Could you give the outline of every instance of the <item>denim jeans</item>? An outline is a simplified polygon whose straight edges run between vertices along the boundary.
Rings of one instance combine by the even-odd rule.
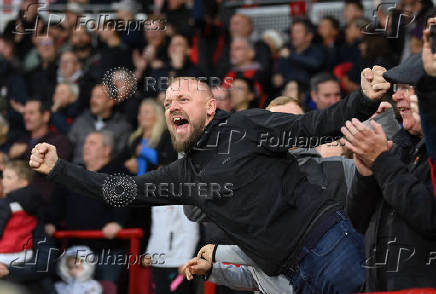
[[[355,231],[350,222],[343,211],[336,211],[341,220],[328,230],[325,234],[312,249],[303,248],[307,254],[297,267],[296,271],[287,277],[293,286],[296,293],[301,293],[305,294],[314,293],[318,294],[325,293],[339,293],[347,294],[359,292],[362,288],[365,281],[365,269],[362,267],[365,257],[363,236]]]

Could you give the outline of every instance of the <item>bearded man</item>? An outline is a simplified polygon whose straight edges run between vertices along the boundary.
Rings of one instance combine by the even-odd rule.
[[[48,175],[49,179],[94,198],[105,200],[118,205],[171,205],[178,204],[197,205],[214,222],[268,275],[284,274],[299,293],[357,293],[365,280],[365,271],[360,265],[364,259],[364,250],[361,240],[328,188],[310,184],[299,168],[296,159],[288,153],[289,146],[278,142],[284,135],[299,138],[312,138],[316,136],[338,136],[345,121],[354,117],[364,120],[370,117],[377,109],[380,99],[390,86],[383,78],[384,68],[376,66],[362,72],[361,90],[352,93],[349,97],[326,109],[301,115],[282,113],[273,113],[266,110],[254,109],[233,113],[218,110],[210,89],[206,84],[191,78],[177,78],[167,89],[164,105],[166,119],[176,150],[186,152],[184,157],[168,165],[139,177],[124,178],[117,180],[106,174],[93,173],[58,158],[55,147],[45,143],[37,145],[34,149],[29,164],[34,170]],[[122,192],[116,185],[126,187]]]

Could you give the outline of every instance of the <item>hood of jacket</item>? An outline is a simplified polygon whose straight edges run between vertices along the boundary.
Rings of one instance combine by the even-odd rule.
[[[73,246],[68,249],[60,260],[58,267],[58,273],[62,280],[67,283],[71,283],[75,281],[83,282],[92,279],[95,270],[96,264],[95,262],[97,257],[90,249],[89,247],[85,246]],[[68,257],[73,257],[82,262],[84,270],[76,277],[71,276],[68,270],[67,261]]]

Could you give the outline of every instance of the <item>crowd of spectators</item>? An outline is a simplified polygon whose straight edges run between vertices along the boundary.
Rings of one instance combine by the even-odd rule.
[[[342,23],[332,15],[324,15],[316,25],[306,16],[293,17],[288,31],[255,31],[251,17],[226,9],[222,1],[190,0],[146,1],[122,0],[113,18],[104,20],[95,30],[80,24],[79,20],[84,11],[80,1],[57,1],[66,7],[64,21],[53,25],[39,16],[38,0],[21,0],[18,16],[6,25],[0,36],[0,168],[3,178],[0,203],[0,276],[27,287],[33,293],[64,293],[78,274],[74,271],[92,270],[93,274],[85,273],[86,278],[107,282],[102,284],[105,290],[117,288],[120,294],[127,290],[127,265],[97,263],[95,267],[74,266],[67,257],[58,259],[65,245],[51,238],[58,230],[101,230],[107,240],[68,240],[67,246],[77,246],[103,260],[127,254],[127,244],[115,238],[120,229],[138,227],[144,230],[145,236],[141,241],[141,252],[166,254],[166,264],[152,263],[152,270],[143,263],[141,274],[142,293],[163,293],[193,293],[194,283],[180,280],[183,265],[195,255],[197,246],[207,244],[232,244],[220,228],[195,214],[195,208],[172,206],[146,209],[114,208],[54,184],[39,174],[32,175],[22,163],[28,161],[32,148],[41,141],[55,145],[60,158],[79,164],[91,171],[140,175],[176,160],[178,155],[171,145],[171,137],[166,125],[162,104],[170,79],[177,77],[207,77],[219,109],[236,112],[255,107],[296,114],[328,108],[361,87],[361,71],[376,65],[389,69],[415,57],[413,68],[426,50],[423,33],[427,18],[435,13],[432,2],[425,0],[401,0],[396,10],[379,10],[376,23],[364,17],[363,4],[357,0],[347,0],[344,4]],[[346,148],[322,145],[306,153],[293,150],[303,170],[309,175],[323,162],[320,158],[334,157],[339,163],[340,176],[324,179],[328,181],[341,181],[341,200],[356,230],[365,235],[367,256],[380,261],[388,243],[383,239],[392,233],[401,240],[413,240],[423,260],[429,260],[426,254],[433,249],[435,232],[436,162],[434,78],[436,71],[427,67],[426,72],[412,81],[394,72],[384,77],[396,87],[384,97],[380,112],[393,107],[396,119],[403,128],[387,137],[395,144],[391,151],[377,154],[372,160],[354,155]],[[394,290],[428,285],[428,274],[422,273],[420,264],[407,264],[400,273],[375,267],[368,269],[366,290]],[[149,23],[129,32],[117,29],[115,20],[133,21],[138,13],[147,13]],[[114,81],[117,69],[121,69],[137,82],[123,94],[121,88],[129,87],[123,79],[119,88]],[[82,290],[89,286],[91,293],[104,293],[100,285],[89,280]],[[110,91],[105,76],[109,71],[116,94]],[[349,147],[351,151],[364,150],[369,144]],[[231,293],[230,288],[218,288],[218,293]],[[263,289],[258,286],[233,288],[256,290]],[[12,245],[4,242],[5,237],[15,241]],[[404,10],[411,11],[415,17],[404,15]],[[20,267],[12,266],[11,261],[23,263]],[[58,248],[54,255],[50,248]]]

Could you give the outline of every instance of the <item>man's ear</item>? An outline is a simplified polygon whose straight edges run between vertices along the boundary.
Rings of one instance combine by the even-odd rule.
[[[214,98],[212,98],[208,100],[207,105],[207,115],[209,116],[213,115],[216,111],[217,106],[216,105],[216,99]]]
[[[21,186],[26,187],[30,185],[29,181],[25,179],[20,179],[20,182]]]
[[[254,60],[255,56],[255,50],[252,48],[250,48],[249,50],[249,54],[248,52],[250,59],[250,60]]]
[[[306,37],[306,41],[309,42],[311,42],[314,36],[314,34],[312,33],[307,33]]]
[[[255,96],[253,92],[250,91],[247,96],[248,97],[248,101],[251,101],[249,102],[253,101]]]
[[[313,101],[317,101],[318,99],[316,92],[313,90],[310,91],[311,98]]]
[[[111,156],[112,152],[111,147],[107,146],[104,146],[104,150],[105,156],[108,156],[106,157],[111,158]]]
[[[47,124],[49,123],[50,119],[50,113],[51,112],[47,111],[43,113],[43,121]]]

